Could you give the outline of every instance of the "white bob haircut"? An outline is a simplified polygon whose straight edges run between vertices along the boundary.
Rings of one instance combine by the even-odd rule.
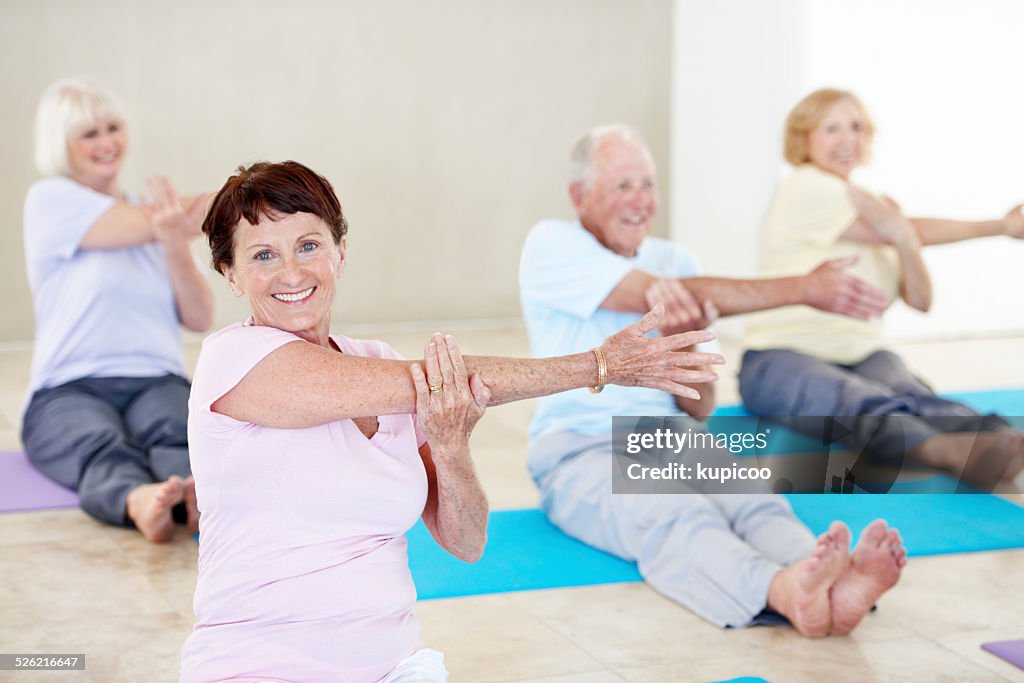
[[[580,182],[587,183],[591,175],[594,152],[605,139],[614,138],[637,144],[647,149],[647,144],[640,132],[627,124],[615,123],[598,126],[589,130],[581,136],[572,148],[570,159],[569,179],[570,183]]]
[[[94,84],[78,80],[64,79],[51,84],[44,92],[40,100],[36,116],[34,156],[36,168],[43,176],[70,175],[71,170],[68,155],[68,141],[71,134],[78,129],[109,120],[124,122],[123,109],[114,97]]]

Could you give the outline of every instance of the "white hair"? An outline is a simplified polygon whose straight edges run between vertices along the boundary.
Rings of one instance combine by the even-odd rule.
[[[572,148],[570,159],[569,179],[570,183],[579,182],[587,183],[593,169],[593,156],[595,151],[603,141],[609,138],[616,138],[621,140],[635,143],[647,149],[647,144],[643,137],[638,130],[626,124],[614,123],[594,127],[582,135]]]
[[[70,175],[71,170],[68,155],[68,139],[74,131],[96,123],[111,120],[124,122],[123,109],[114,97],[94,84],[81,80],[62,79],[52,84],[44,91],[38,106],[35,123],[35,139],[34,154],[36,169],[45,176]]]

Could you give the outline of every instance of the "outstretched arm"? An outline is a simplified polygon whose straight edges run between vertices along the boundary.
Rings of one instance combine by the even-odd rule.
[[[236,386],[212,404],[214,411],[242,421],[276,428],[304,428],[342,419],[414,412],[415,393],[409,372],[410,362],[367,358],[340,353],[299,339],[280,347],[261,360]],[[695,332],[651,339],[643,335],[656,327],[664,311],[660,305],[637,323],[608,338],[600,345],[607,362],[607,383],[652,388],[696,398],[698,393],[686,385],[712,382],[717,376],[711,372],[691,369],[696,366],[723,364],[721,355],[682,351],[693,344],[715,339],[711,332]],[[543,359],[465,356],[467,375],[477,374],[491,392],[490,406],[598,384],[597,355],[589,351],[568,356]]]
[[[933,218],[913,218],[909,219],[916,229],[923,245],[944,244],[982,237],[1005,235],[1019,239],[1024,238],[1024,214],[1022,210],[1023,205],[1014,206],[1003,218],[985,221],[967,221]]]
[[[682,279],[682,283],[697,301],[711,301],[723,317],[799,304],[864,320],[881,315],[888,305],[884,293],[844,271],[856,261],[848,258],[825,261],[806,275],[766,279],[736,279],[712,277],[691,277]],[[647,291],[657,278],[641,270],[632,270],[624,277],[602,304],[603,308],[618,311],[641,312],[647,310],[645,297]]]
[[[80,249],[108,249],[134,246],[159,241],[154,224],[151,209],[144,204],[132,204],[122,201],[117,201],[95,221],[79,243]],[[184,197],[181,202],[186,212],[190,212],[200,206],[205,207],[207,195],[201,194]],[[199,236],[201,232],[197,226],[190,238]]]

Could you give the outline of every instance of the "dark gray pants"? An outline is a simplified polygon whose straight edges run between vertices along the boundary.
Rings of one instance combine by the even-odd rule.
[[[780,350],[746,351],[740,372],[740,393],[746,407],[755,414],[771,417],[793,429],[816,436],[825,428],[821,416],[833,418],[852,432],[843,444],[880,462],[895,463],[930,437],[941,433],[989,431],[1006,427],[1008,423],[996,415],[982,416],[965,405],[939,397],[929,386],[912,374],[900,358],[889,351],[877,351],[855,365],[839,365],[796,352]]]
[[[174,374],[153,378],[86,378],[34,393],[25,414],[22,427],[22,438],[28,459],[44,474],[58,483],[78,491],[82,509],[99,520],[116,525],[129,525],[125,509],[128,493],[139,485],[166,480],[172,473],[185,478],[191,475],[187,445],[187,405],[190,387],[187,380]]]

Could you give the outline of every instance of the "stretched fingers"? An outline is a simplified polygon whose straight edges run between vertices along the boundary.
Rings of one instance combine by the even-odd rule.
[[[468,388],[468,379],[464,360],[455,338],[451,335],[446,335],[444,339],[446,346],[447,353],[453,372],[453,379],[460,391]]]
[[[715,333],[705,330],[699,330],[672,335],[662,338],[665,344],[671,349],[688,347],[701,343],[713,341],[716,337]],[[717,354],[705,354],[711,356],[722,357]]]
[[[436,356],[446,401],[450,402],[459,389],[455,380],[453,367],[446,342],[443,336],[439,333],[434,333],[432,340],[436,350]]]
[[[641,320],[627,327],[624,331],[628,330],[633,336],[643,336],[658,326],[664,316],[665,308],[664,304],[659,302],[649,311],[645,314]]]
[[[882,290],[863,281],[855,278],[853,285],[853,302],[855,307],[862,309],[872,316],[879,316],[883,314],[888,307],[889,303],[888,297]]]
[[[428,389],[431,393],[435,393],[434,388],[443,387],[443,381],[438,359],[438,352],[437,345],[433,339],[425,346],[424,353],[424,363],[426,370],[426,377],[428,384]]]
[[[684,384],[698,384],[711,383],[717,381],[718,375],[714,371],[702,369],[694,369],[693,366],[687,366],[679,369],[669,375],[671,381]]]
[[[168,192],[169,183],[162,175],[154,175],[146,182],[154,202],[158,207],[166,207],[172,202]]]
[[[416,397],[416,413],[419,418],[421,427],[423,424],[423,417],[428,409],[429,401],[429,391],[426,377],[423,370],[418,363],[413,363],[410,367],[410,374],[412,379]]]

